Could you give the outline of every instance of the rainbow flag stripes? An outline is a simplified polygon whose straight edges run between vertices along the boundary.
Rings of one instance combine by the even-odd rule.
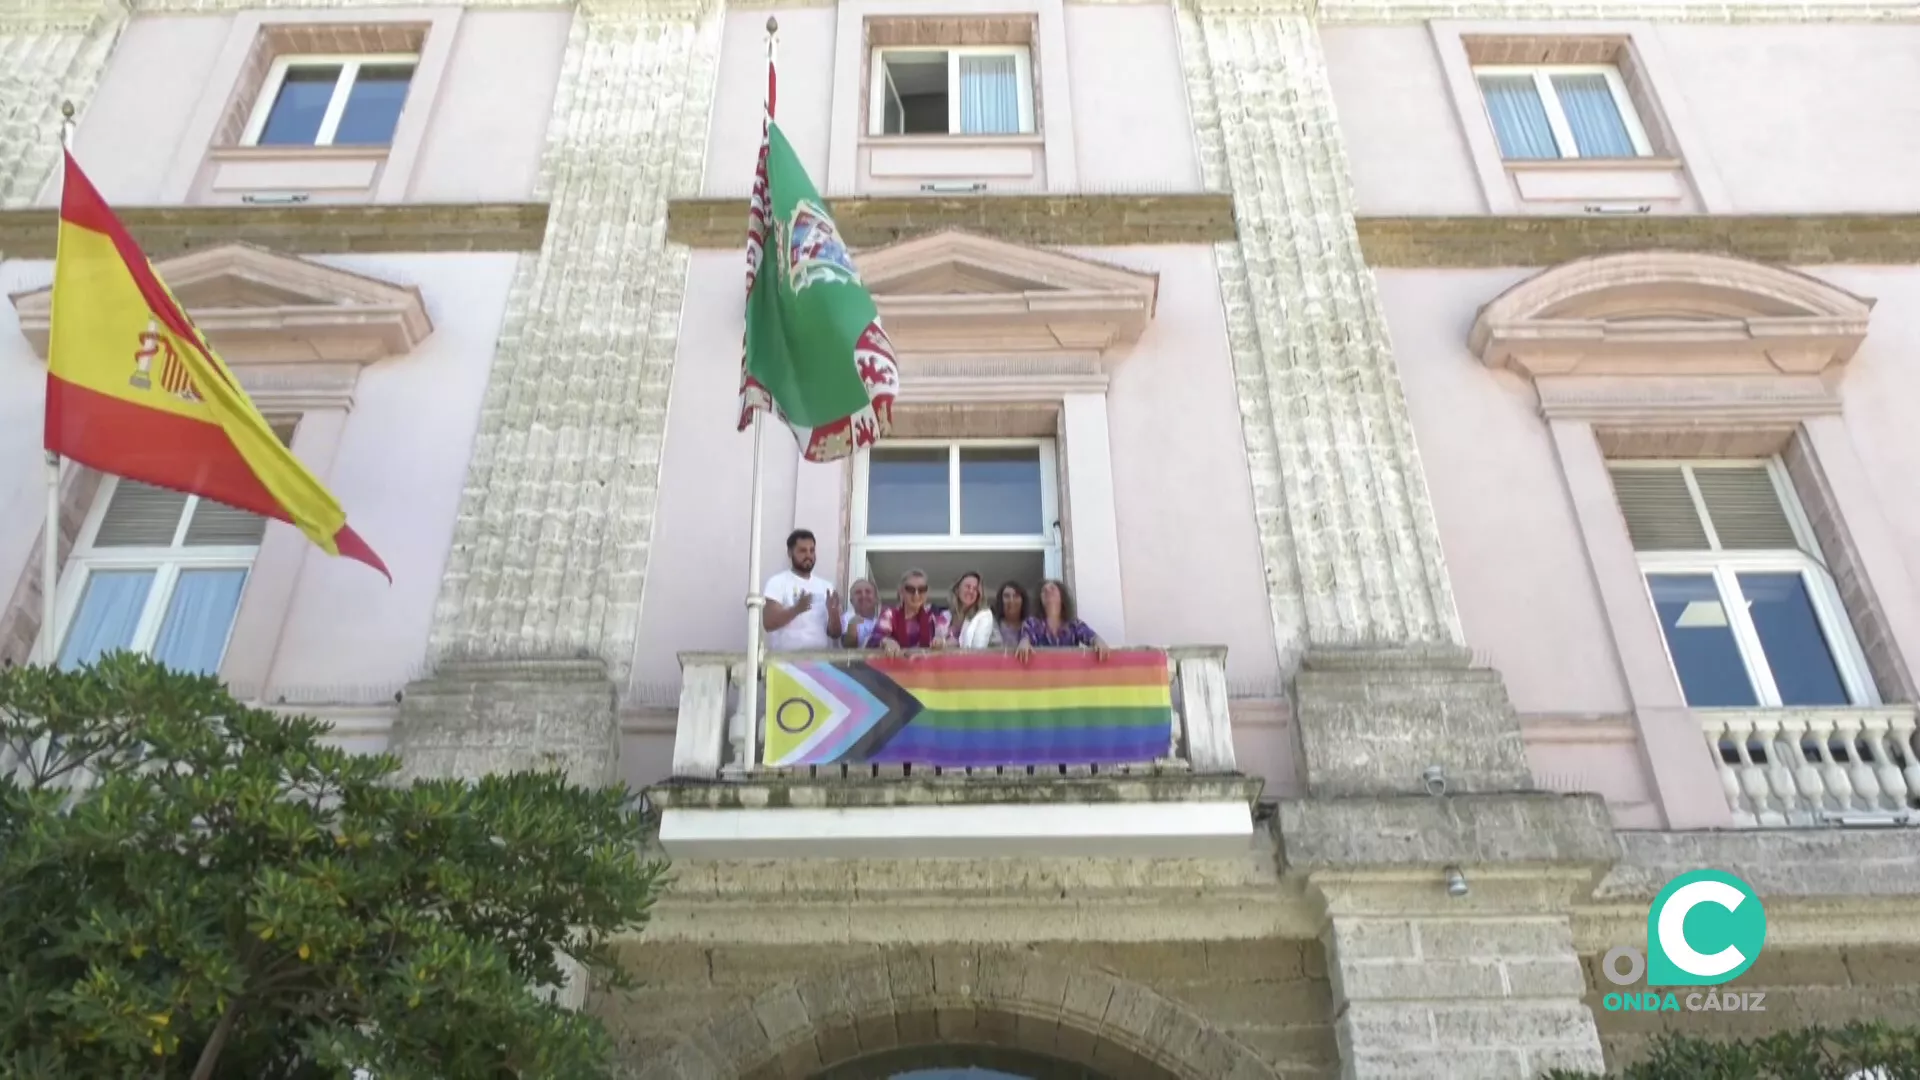
[[[950,767],[1147,763],[1167,754],[1173,721],[1168,661],[1162,652],[1118,650],[1102,663],[1088,652],[1036,652],[1028,665],[999,653],[957,653],[831,661],[773,661],[768,664],[764,740],[766,764],[777,767],[835,764],[896,763]]]

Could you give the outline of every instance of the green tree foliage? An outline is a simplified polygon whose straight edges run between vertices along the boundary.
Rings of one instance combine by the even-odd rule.
[[[604,981],[620,982],[608,942],[644,923],[665,869],[639,857],[640,813],[626,792],[587,790],[550,773],[398,784],[394,758],[355,755],[324,744],[325,724],[242,706],[213,678],[179,674],[123,653],[77,673],[15,667],[0,674],[0,1076],[23,1080],[131,1077],[267,1080],[346,1077],[362,1069],[378,1080],[449,1080],[608,1076],[611,1043],[596,1020],[553,1004],[539,988],[561,985],[567,956]]]
[[[1896,1029],[1883,1024],[1855,1021],[1840,1028],[1809,1027],[1746,1040],[1720,1042],[1666,1033],[1654,1041],[1645,1057],[1613,1074],[1619,1080],[1920,1080],[1920,1029]],[[1546,1080],[1599,1080],[1591,1074],[1557,1070],[1547,1074]]]

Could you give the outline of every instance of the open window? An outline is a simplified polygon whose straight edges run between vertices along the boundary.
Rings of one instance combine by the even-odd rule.
[[[896,47],[873,50],[873,83],[870,95],[870,132],[874,135],[955,135],[986,136],[1031,134],[1035,131],[1031,55],[1024,44],[958,47]]]
[[[1042,578],[1062,576],[1054,443],[1044,439],[887,441],[856,460],[851,559],[854,576],[871,578],[890,604],[899,579],[911,568],[926,572],[936,602],[946,604],[949,586],[968,570],[980,573],[989,591],[1008,579],[1034,590]]]

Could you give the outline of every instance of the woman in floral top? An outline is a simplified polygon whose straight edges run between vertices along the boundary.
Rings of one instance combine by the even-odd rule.
[[[936,611],[927,605],[928,583],[925,573],[915,568],[902,577],[899,589],[899,607],[885,607],[868,636],[867,647],[883,649],[888,655],[897,655],[904,650],[943,648],[950,644],[948,617],[945,612]]]
[[[1038,592],[1040,612],[1026,620],[1020,642],[1015,655],[1024,662],[1030,658],[1033,648],[1091,647],[1100,661],[1107,659],[1110,649],[1087,624],[1077,618],[1075,606],[1070,592],[1061,581],[1049,579],[1042,582]]]

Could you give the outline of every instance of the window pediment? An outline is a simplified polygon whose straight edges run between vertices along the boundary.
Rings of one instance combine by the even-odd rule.
[[[245,244],[229,244],[162,261],[155,268],[217,352],[234,367],[311,363],[363,365],[411,352],[433,329],[419,290]],[[50,326],[51,287],[14,295],[21,329],[39,357],[46,358]]]
[[[1512,368],[1532,377],[1552,375],[1811,375],[1850,359],[1864,338],[1873,302],[1801,273],[1732,257],[1689,253],[1643,252],[1595,257],[1562,264],[1521,282],[1481,309],[1469,335],[1469,347],[1487,366]]]
[[[1145,273],[1070,255],[949,230],[862,253],[858,263],[895,347],[902,353],[991,353],[1056,352],[1099,353],[1138,340],[1153,316],[1157,298],[1158,274]]]

